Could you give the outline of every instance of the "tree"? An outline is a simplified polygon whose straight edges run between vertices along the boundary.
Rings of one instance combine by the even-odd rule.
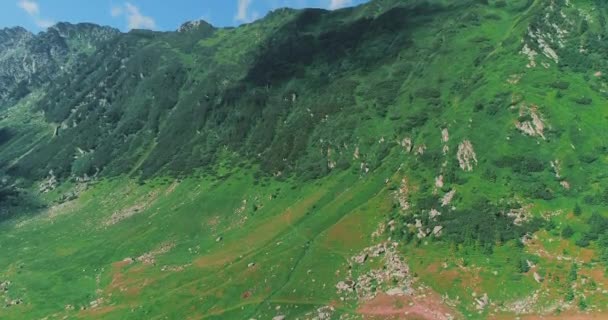
[[[573,214],[576,216],[580,216],[582,213],[582,209],[578,203],[577,203],[574,208],[573,210]]]
[[[570,226],[566,226],[562,231],[561,236],[566,239],[570,238],[574,234],[574,230]]]
[[[574,300],[574,293],[572,289],[569,289],[567,293],[566,294],[565,300],[569,302]]]
[[[520,258],[517,264],[518,270],[521,273],[527,273],[530,269],[530,267],[527,261],[528,260],[524,258],[526,257],[520,257]]]
[[[573,263],[569,272],[568,278],[571,282],[577,280],[578,276],[577,271],[578,273],[578,267],[575,262],[574,265]]]

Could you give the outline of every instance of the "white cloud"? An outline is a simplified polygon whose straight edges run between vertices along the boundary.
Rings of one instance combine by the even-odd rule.
[[[20,8],[24,10],[29,16],[39,15],[40,10],[38,5],[36,2],[28,0],[20,0],[17,4]]]
[[[250,13],[249,11],[252,0],[237,0],[237,12],[234,18],[236,22],[245,22],[245,23],[253,21],[259,18],[259,14],[255,11]]]
[[[331,0],[329,7],[330,10],[333,10],[338,9],[352,5],[352,0]]]
[[[127,23],[127,27],[130,29],[156,29],[156,24],[155,20],[151,17],[143,15],[138,7],[128,2],[127,2],[122,6],[116,6],[112,8],[110,14],[114,17],[125,16]]]
[[[33,20],[36,25],[41,28],[47,28],[53,25],[54,23],[53,21],[45,18],[42,18],[40,14],[40,8],[37,2],[32,0],[20,0],[17,2],[17,6],[26,12]]]
[[[111,16],[113,17],[117,17],[123,14],[123,8],[119,6],[113,6],[111,10]]]

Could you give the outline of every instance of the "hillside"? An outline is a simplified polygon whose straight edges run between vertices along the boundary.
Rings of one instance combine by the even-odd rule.
[[[35,35],[21,28],[0,29],[0,244],[4,258],[0,260],[0,319],[462,319],[600,319],[608,317],[608,119],[608,25],[608,3],[589,0],[461,0],[375,0],[358,7],[333,11],[280,9],[255,22],[235,28],[217,28],[203,21],[187,22],[175,32],[131,31],[127,33],[95,25],[61,23]]]

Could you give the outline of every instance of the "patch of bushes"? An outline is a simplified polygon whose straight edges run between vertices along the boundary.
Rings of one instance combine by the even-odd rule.
[[[553,88],[561,90],[567,90],[571,84],[569,83],[570,82],[557,80],[553,82],[549,85]]]
[[[435,226],[443,226],[442,234],[439,241],[446,241],[465,246],[477,246],[487,253],[491,253],[495,245],[504,243],[512,240],[519,241],[525,234],[534,232],[544,226],[544,220],[536,219],[522,225],[513,224],[514,219],[506,214],[509,208],[498,206],[486,199],[478,199],[471,207],[444,212],[433,221],[425,214],[412,215],[404,217],[398,213],[394,214],[394,219],[402,222],[404,229],[398,230],[396,234],[401,234],[406,240],[414,239],[417,231],[408,229],[407,224],[414,225],[417,219],[421,220],[425,226],[432,230]],[[420,209],[423,205],[432,207],[436,206],[438,199],[434,196],[420,198],[416,203]]]
[[[584,97],[582,97],[574,98],[573,101],[580,105],[591,105],[593,101],[591,98],[582,96]]]
[[[562,238],[566,239],[570,239],[574,234],[574,228],[573,230],[571,226],[567,226],[563,229],[562,230]]]
[[[511,168],[515,173],[522,174],[532,173],[537,172],[541,172],[545,170],[545,165],[543,161],[534,157],[525,155],[505,155],[494,161],[495,165],[501,168]]]
[[[434,88],[427,87],[423,87],[415,91],[415,95],[417,98],[428,99],[436,99],[441,97],[441,93],[438,89]]]

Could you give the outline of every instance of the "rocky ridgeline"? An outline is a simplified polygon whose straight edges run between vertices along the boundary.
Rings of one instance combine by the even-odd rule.
[[[118,30],[112,28],[83,23],[79,24],[59,23],[36,35],[20,27],[0,29],[0,106],[21,98],[30,92],[56,78],[73,67],[77,61],[77,57],[87,52],[91,52],[108,40],[119,34]]]

